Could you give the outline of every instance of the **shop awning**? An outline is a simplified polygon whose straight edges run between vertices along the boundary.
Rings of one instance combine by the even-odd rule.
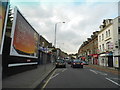
[[[87,57],[81,57],[81,59],[85,59]]]
[[[94,55],[92,56],[97,58],[98,56],[98,54],[92,54]]]
[[[89,54],[88,56],[98,57],[98,54]]]
[[[112,56],[114,54],[108,53],[104,54],[100,54],[100,56]]]
[[[93,54],[89,54],[88,56],[93,56]]]

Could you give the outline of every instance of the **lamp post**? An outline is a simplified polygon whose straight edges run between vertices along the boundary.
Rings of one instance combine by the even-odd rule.
[[[62,23],[66,23],[64,22],[57,22],[55,25],[55,36],[54,45],[56,48],[56,36],[57,24]]]
[[[56,49],[56,36],[57,24],[62,23],[66,23],[64,22],[57,22],[55,25],[55,35],[54,46]],[[55,62],[57,59],[57,52],[56,50]]]

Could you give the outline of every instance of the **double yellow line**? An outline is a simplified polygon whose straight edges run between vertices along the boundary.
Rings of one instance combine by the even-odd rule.
[[[53,71],[53,72],[46,82],[43,86],[41,90],[45,90],[44,89],[50,80],[53,75],[54,75],[56,70]]]

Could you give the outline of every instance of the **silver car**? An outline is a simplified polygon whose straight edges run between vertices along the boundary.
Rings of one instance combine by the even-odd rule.
[[[66,62],[62,59],[58,59],[56,62],[56,68],[61,67],[67,68],[66,67]]]

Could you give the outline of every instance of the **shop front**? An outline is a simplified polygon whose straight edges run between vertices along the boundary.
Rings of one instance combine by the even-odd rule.
[[[90,65],[91,64],[99,65],[98,64],[98,54],[89,54],[88,57]]]
[[[107,66],[108,62],[106,55],[107,54],[100,54],[98,59],[99,61],[99,65],[102,66]]]
[[[93,62],[92,59],[93,61],[92,55],[94,54],[89,54],[88,56],[88,60],[89,64],[93,64]]]
[[[92,55],[93,57],[93,64],[98,65],[98,54],[94,54]]]
[[[113,67],[113,53],[109,52],[110,53],[104,53],[99,55],[99,65],[104,66]]]
[[[120,68],[120,56],[118,55],[117,57],[117,55],[112,58],[114,58],[113,61],[113,66],[116,68]]]

